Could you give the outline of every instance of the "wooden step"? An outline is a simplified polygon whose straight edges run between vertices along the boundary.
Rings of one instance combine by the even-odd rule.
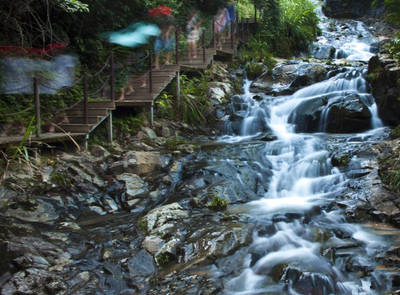
[[[95,124],[60,124],[59,126],[64,130],[67,132],[76,133],[88,133],[94,125]]]
[[[68,119],[70,124],[84,124],[85,122],[85,117],[83,116],[69,116]],[[100,120],[103,117],[101,116],[89,116],[88,119],[88,123],[91,124],[97,124]]]
[[[105,108],[111,109],[115,109],[115,104],[113,101],[107,100],[109,101],[89,101],[88,104],[88,108],[91,109],[95,109],[102,108],[107,109]],[[76,107],[81,108],[83,108],[83,101],[76,106]]]
[[[88,111],[88,115],[91,116],[107,116],[109,112],[110,111],[106,108],[89,108]],[[83,116],[84,114],[84,112],[83,107],[81,108],[76,108],[69,110],[66,111],[68,117],[79,116]]]

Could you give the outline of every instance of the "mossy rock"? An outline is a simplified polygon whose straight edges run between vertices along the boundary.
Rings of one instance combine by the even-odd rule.
[[[332,155],[331,161],[332,165],[336,167],[341,167],[345,166],[350,162],[351,158],[349,155],[334,155],[333,157]]]
[[[218,196],[214,196],[210,203],[209,203],[208,207],[212,209],[213,210],[217,211],[221,211],[226,209],[228,205],[228,201],[223,198],[222,198]]]
[[[391,136],[394,140],[395,139],[400,137],[400,123],[398,126],[391,131]]]
[[[253,80],[260,76],[265,72],[266,68],[264,64],[262,63],[254,63],[251,62],[247,64],[245,68],[246,70],[247,77],[252,80]]]

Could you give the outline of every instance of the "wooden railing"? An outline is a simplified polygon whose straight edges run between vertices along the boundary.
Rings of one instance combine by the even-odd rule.
[[[75,86],[82,81],[83,93],[83,98],[79,101],[68,108],[68,109],[73,108],[81,103],[82,105],[84,117],[84,124],[89,124],[89,110],[88,103],[90,94],[89,91],[89,84],[88,79],[96,77],[104,73],[107,68],[110,68],[104,82],[94,93],[104,92],[105,85],[109,82],[109,98],[111,101],[115,101],[115,73],[116,71],[114,54],[111,52],[105,63],[97,73],[90,75],[84,71],[81,78],[76,81]],[[230,41],[231,49],[234,49],[236,39],[244,39],[250,34],[250,19],[241,18],[240,22],[237,14],[234,22],[232,22],[230,28]],[[36,134],[37,138],[41,136],[41,112],[39,86],[50,87],[42,82],[38,77],[33,77],[33,88]],[[210,47],[212,48],[216,48],[217,37],[215,33],[215,16],[212,20],[211,29],[212,30],[210,43],[208,45],[206,41],[205,33],[203,32],[200,45],[202,52],[202,59],[203,63],[206,63],[206,49]],[[150,48],[149,56],[145,56],[141,61],[145,61],[148,57],[148,65],[147,74],[149,91],[150,95],[154,89],[153,80],[153,52]],[[179,41],[180,28],[177,26],[175,30],[175,62],[178,66],[180,64]],[[257,22],[257,13],[255,9],[254,21]],[[67,109],[63,109],[62,111],[66,111]]]

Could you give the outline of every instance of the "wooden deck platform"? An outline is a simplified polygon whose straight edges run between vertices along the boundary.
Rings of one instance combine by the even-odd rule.
[[[121,107],[150,106],[151,110],[151,122],[153,114],[153,105],[155,100],[177,75],[181,71],[194,71],[207,69],[214,61],[215,56],[219,55],[226,56],[234,56],[238,42],[235,42],[232,47],[230,40],[227,40],[220,49],[212,48],[197,48],[197,58],[189,59],[187,50],[180,53],[178,65],[165,65],[157,70],[153,69],[151,73],[152,87],[150,92],[150,76],[148,72],[136,76],[132,76],[129,80],[135,91],[131,95],[126,95],[124,100],[118,100],[120,95],[119,90],[115,90],[115,102],[105,99],[95,102],[89,102],[86,111],[83,104],[78,104],[66,111],[67,121],[59,126],[68,133],[43,133],[40,138],[34,136],[29,139],[28,144],[39,142],[61,142],[71,140],[71,137],[75,139],[86,139],[88,134],[96,128],[104,120],[108,119],[108,130],[111,130],[108,136],[112,139],[112,110]],[[17,145],[23,140],[23,136],[16,136],[14,137],[0,137],[0,147],[11,145]],[[144,78],[146,82],[146,86],[142,86]]]

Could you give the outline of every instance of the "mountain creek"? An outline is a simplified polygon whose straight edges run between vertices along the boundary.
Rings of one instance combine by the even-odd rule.
[[[219,122],[210,130],[158,119],[152,129],[145,127],[122,146],[115,144],[107,148],[95,145],[82,152],[55,152],[54,156],[39,157],[34,164],[11,167],[0,191],[0,249],[2,257],[0,277],[1,294],[225,294],[240,295],[271,294],[395,294],[400,287],[400,198],[383,183],[380,167],[400,155],[399,140],[389,140],[390,130],[366,79],[369,61],[378,51],[379,38],[361,21],[328,19],[320,12],[322,33],[314,44],[311,57],[288,60],[279,59],[274,69],[250,82],[241,68],[232,70],[226,65],[217,63],[212,68],[214,79],[209,90]],[[243,85],[241,93],[233,94],[233,84],[239,82]],[[170,140],[178,136],[184,140]]]

